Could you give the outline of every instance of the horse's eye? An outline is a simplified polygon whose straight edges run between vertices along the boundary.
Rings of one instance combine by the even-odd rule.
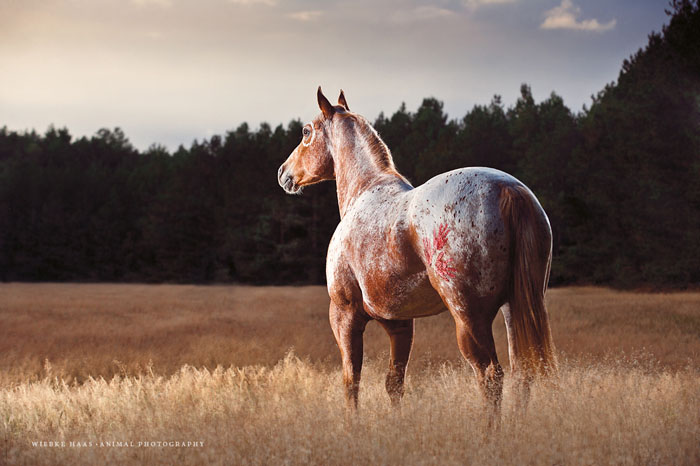
[[[305,127],[304,126],[302,133],[303,131],[303,135],[306,137],[310,135],[310,131],[309,128]]]

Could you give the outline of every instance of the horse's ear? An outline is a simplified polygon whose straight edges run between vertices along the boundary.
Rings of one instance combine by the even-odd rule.
[[[335,112],[335,110],[328,100],[323,94],[320,86],[318,87],[317,96],[318,104],[325,118],[330,119]]]
[[[349,107],[345,98],[343,90],[341,88],[340,93],[340,94],[338,98],[338,104],[344,107],[346,111],[350,111],[349,108]]]

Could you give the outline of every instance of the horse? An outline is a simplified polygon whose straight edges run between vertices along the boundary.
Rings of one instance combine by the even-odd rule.
[[[548,315],[544,301],[551,266],[552,234],[548,218],[533,192],[511,175],[495,169],[479,167],[463,168],[440,174],[415,189],[396,169],[389,149],[365,117],[350,111],[342,89],[336,106],[331,104],[318,86],[317,99],[321,114],[302,127],[302,140],[278,170],[278,184],[289,194],[301,194],[303,187],[326,180],[335,180],[341,219],[329,243],[326,262],[327,287],[330,298],[329,321],[341,354],[346,403],[350,411],[356,410],[363,359],[363,333],[368,322],[375,319],[385,330],[390,338],[390,363],[385,385],[392,404],[398,405],[404,391],[404,379],[412,348],[415,318],[431,316],[448,310],[454,319],[459,350],[473,369],[481,394],[498,411],[502,396],[504,372],[497,358],[491,324],[500,309],[506,325],[511,371],[527,384],[536,376],[546,376],[557,369]]]

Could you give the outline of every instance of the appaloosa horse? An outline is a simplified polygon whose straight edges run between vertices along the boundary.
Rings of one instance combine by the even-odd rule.
[[[387,331],[391,341],[390,366],[385,385],[393,404],[400,400],[414,333],[414,318],[434,315],[449,310],[455,322],[458,346],[474,370],[481,390],[497,409],[501,402],[503,372],[497,358],[491,327],[499,308],[505,316],[511,368],[526,380],[555,368],[554,350],[544,300],[551,260],[551,231],[548,218],[532,192],[518,180],[502,171],[486,168],[465,168],[438,175],[415,189],[395,168],[389,149],[365,118],[350,111],[342,90],[336,106],[331,105],[318,87],[317,100],[322,113],[302,128],[302,141],[278,170],[278,183],[289,194],[299,194],[303,186],[335,178],[341,220],[331,240],[327,255],[326,276],[330,300],[330,323],[342,356],[343,376],[348,404],[356,408],[363,355],[363,332],[368,321],[375,320]]]

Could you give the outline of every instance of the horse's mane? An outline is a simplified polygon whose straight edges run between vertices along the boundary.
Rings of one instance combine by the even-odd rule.
[[[359,115],[355,114],[351,116],[358,124],[359,129],[362,136],[366,142],[371,156],[377,167],[383,172],[397,176],[405,180],[405,179],[397,170],[394,164],[390,149],[386,145],[377,132],[372,126],[367,119]]]

